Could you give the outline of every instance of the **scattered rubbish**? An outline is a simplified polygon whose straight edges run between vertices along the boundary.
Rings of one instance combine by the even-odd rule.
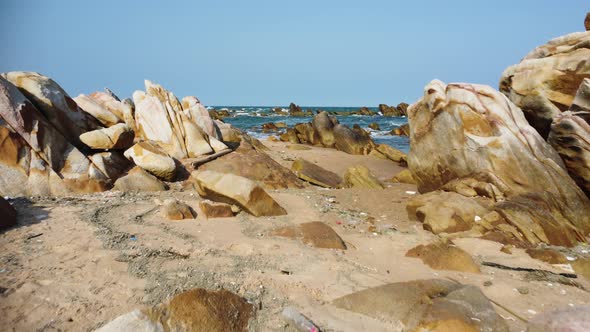
[[[315,325],[312,321],[303,315],[294,308],[292,307],[286,307],[282,312],[283,317],[295,323],[295,327],[300,331],[311,332],[321,332],[320,328]]]
[[[26,240],[29,240],[43,235],[43,233],[38,233],[36,234],[30,235],[26,237]]]
[[[482,220],[481,217],[476,215],[474,218],[474,221],[477,222],[478,222]]]
[[[130,238],[131,241],[137,241],[137,239],[135,235],[131,235]]]
[[[486,281],[483,283],[484,288],[485,287],[488,287],[492,285],[493,284],[492,281],[488,281],[490,280]]]
[[[341,225],[343,223],[340,221],[336,221],[337,226],[338,225]]]
[[[287,275],[291,275],[292,273],[291,271],[285,270],[280,270],[281,273]]]
[[[417,193],[414,191],[406,191],[405,193],[409,195],[414,195]]]
[[[569,261],[574,261],[577,259],[575,257],[567,256],[566,255],[566,259]]]
[[[529,309],[526,311],[532,315],[536,315],[537,313],[535,310]]]

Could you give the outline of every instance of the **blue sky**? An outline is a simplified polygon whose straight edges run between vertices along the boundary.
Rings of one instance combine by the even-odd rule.
[[[554,37],[583,29],[584,17],[590,6],[587,1],[524,0],[470,1],[347,1],[256,1],[54,1],[0,0],[0,72],[16,70],[38,71],[55,79],[73,96],[109,87],[122,97],[130,96],[134,90],[142,89],[144,77],[159,83],[172,90],[178,97],[195,95],[208,105],[285,105],[292,101],[304,105],[331,106],[375,106],[379,103],[412,102],[420,96],[424,85],[432,79],[484,83],[495,87],[504,68],[519,61],[528,51]]]

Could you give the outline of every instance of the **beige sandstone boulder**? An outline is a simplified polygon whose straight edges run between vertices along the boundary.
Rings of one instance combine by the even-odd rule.
[[[122,174],[129,170],[133,165],[121,152],[117,151],[113,151],[109,152],[102,152],[91,155],[89,157],[93,164],[104,174],[109,178],[114,180],[119,178]]]
[[[419,191],[423,193],[439,189],[486,196],[493,202],[497,201],[494,209],[530,243],[535,244],[542,242],[568,246],[584,240],[584,234],[590,233],[590,201],[569,176],[559,156],[526,121],[523,113],[502,94],[487,86],[460,83],[447,85],[439,81],[432,81],[425,89],[425,96],[409,108],[410,138],[411,149],[408,158],[408,165],[416,180]]]
[[[109,127],[121,122],[122,122],[122,119],[101,105],[95,100],[91,97],[83,94],[78,95],[80,96],[73,98],[77,105],[85,112],[91,115],[99,121],[100,121],[102,125]]]
[[[321,145],[319,133],[315,129],[311,123],[297,123],[294,128],[297,136],[299,140],[302,144],[317,145]]]
[[[555,117],[551,126],[551,130],[548,137],[548,141],[559,154],[564,162],[569,174],[583,191],[590,197],[590,124],[581,117],[571,112],[567,111]]]
[[[303,159],[298,159],[293,162],[291,169],[299,178],[303,180],[322,187],[329,188],[337,188],[342,182],[342,178],[336,174]]]
[[[159,147],[149,142],[141,142],[136,144],[132,147],[125,151],[124,156],[130,159],[138,166],[159,178],[166,181],[174,181],[176,174],[176,165],[173,159],[165,153],[159,149]]]
[[[334,118],[329,116],[327,112],[323,111],[314,116],[312,120],[312,125],[315,130],[318,134],[320,142],[324,147],[334,147],[335,143],[335,140],[333,132],[334,126],[339,122]]]
[[[133,311],[127,314],[120,316],[97,330],[97,332],[146,331],[155,332],[168,331],[172,332],[193,331],[213,331],[244,332],[248,331],[249,320],[254,314],[253,305],[237,295],[226,290],[213,291],[202,289],[193,289],[174,296],[169,302],[146,309]]]
[[[387,284],[363,290],[335,299],[332,303],[337,307],[385,321],[401,322],[404,331],[443,331],[447,332],[464,331],[484,331],[509,332],[508,327],[504,320],[496,312],[492,304],[477,287],[440,279],[429,279]]]
[[[137,166],[128,172],[128,174],[118,179],[117,180],[114,185],[114,190],[125,192],[145,192],[164,191],[168,189],[167,185],[154,176],[150,174],[141,168]]]
[[[502,75],[500,82],[500,90],[514,103],[523,110],[529,123],[544,137],[548,135],[552,119],[562,112],[568,110],[583,79],[590,77],[590,63],[588,59],[590,55],[590,31],[573,33],[553,39],[546,44],[538,47],[525,56],[521,62],[506,69]]]
[[[226,218],[234,216],[234,210],[231,205],[224,203],[215,202],[208,200],[203,200],[199,202],[199,206],[206,218]]]
[[[168,219],[172,220],[195,219],[197,215],[191,207],[185,203],[175,199],[166,199],[163,203],[161,207],[161,214]]]
[[[297,134],[296,130],[293,128],[288,128],[285,133],[281,134],[280,136],[280,140],[284,142],[288,142],[294,144],[299,144],[301,143]]]
[[[212,119],[207,110],[200,102],[196,97],[191,96],[187,96],[182,99],[182,107],[185,114],[188,118],[193,120],[196,124],[200,126],[203,131],[208,135],[218,140],[222,139],[220,131],[214,120]]]
[[[79,136],[81,141],[92,149],[102,149],[106,150],[113,149],[115,150],[120,149],[127,149],[133,145],[134,135],[132,128],[125,124],[119,123],[110,127],[87,132]]]
[[[9,196],[38,195],[48,196],[55,195],[63,195],[74,192],[85,193],[109,190],[112,181],[92,163],[90,159],[68,141],[18,89],[4,78],[0,77],[0,145],[2,153],[0,153],[0,194]]]
[[[473,259],[468,253],[457,247],[451,242],[438,242],[427,245],[420,245],[411,249],[406,253],[406,257],[412,257],[421,259],[425,264],[436,270],[451,270],[463,272],[480,273],[480,269]]]
[[[346,250],[346,246],[344,242],[336,232],[329,226],[321,222],[310,222],[292,226],[283,227],[273,230],[270,234],[274,236],[285,237],[293,239],[299,239],[306,244],[318,248],[333,249]]]
[[[381,189],[384,188],[383,184],[373,175],[367,167],[361,165],[348,168],[345,173],[343,183],[345,187],[352,188]]]
[[[17,224],[17,212],[12,205],[1,196],[0,197],[0,231],[13,226]]]
[[[369,135],[369,134],[358,128],[358,130],[351,129],[344,125],[338,124],[334,126],[333,133],[336,149],[350,154],[359,155],[365,155],[370,153],[374,146],[374,144]]]
[[[7,80],[16,86],[26,97],[43,115],[46,120],[70,143],[79,148],[83,148],[79,140],[79,136],[85,132],[100,128],[100,123],[93,117],[89,114],[84,112],[78,107],[76,103],[55,81],[50,78],[34,72],[9,72],[1,75]]]
[[[225,146],[219,141],[215,139],[215,150],[209,142],[215,138],[208,135],[200,125],[199,121],[208,130],[208,121],[203,119],[197,105],[191,104],[191,99],[186,100],[187,109],[183,110],[182,105],[174,95],[159,85],[146,80],[145,82],[146,92],[136,91],[133,95],[135,106],[135,121],[137,128],[137,137],[152,141],[173,158],[179,159],[196,157],[223,150]]]
[[[203,171],[196,171],[191,174],[196,182],[198,192],[202,197],[221,202],[232,204],[236,204],[249,213],[255,216],[276,216],[288,214],[278,203],[259,186],[255,182],[243,177],[232,174],[221,173],[212,171],[205,170]]]

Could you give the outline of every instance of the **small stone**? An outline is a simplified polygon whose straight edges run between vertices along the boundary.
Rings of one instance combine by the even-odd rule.
[[[185,203],[174,199],[166,199],[163,204],[161,212],[163,216],[171,220],[175,220],[192,219],[196,218],[196,213],[192,209],[192,208]]]
[[[520,294],[524,295],[529,294],[529,289],[526,287],[518,287],[517,290]]]
[[[208,200],[204,200],[199,202],[199,206],[204,215],[208,218],[226,218],[234,216],[234,212],[231,205],[224,203],[215,202]]]
[[[485,287],[493,286],[491,285],[494,283],[491,283],[493,282],[488,280],[484,282],[483,285]]]

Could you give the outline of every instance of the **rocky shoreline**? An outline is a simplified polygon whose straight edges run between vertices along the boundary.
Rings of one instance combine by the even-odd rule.
[[[183,331],[352,331],[513,331],[583,331],[590,327],[588,293],[590,286],[590,111],[590,30],[558,37],[537,48],[502,74],[498,89],[486,85],[432,81],[425,86],[423,97],[411,105],[378,106],[382,115],[407,116],[408,124],[398,132],[410,136],[409,154],[375,142],[364,128],[341,125],[334,114],[307,111],[292,103],[287,111],[275,110],[293,116],[312,116],[312,121],[290,127],[276,123],[265,125],[269,132],[282,131],[263,143],[221,120],[228,114],[206,108],[194,95],[180,99],[160,85],[145,80],[145,88],[122,100],[109,90],[71,98],[53,79],[34,72],[8,72],[0,76],[0,321],[16,330]],[[358,115],[373,115],[369,108],[361,108]]]

